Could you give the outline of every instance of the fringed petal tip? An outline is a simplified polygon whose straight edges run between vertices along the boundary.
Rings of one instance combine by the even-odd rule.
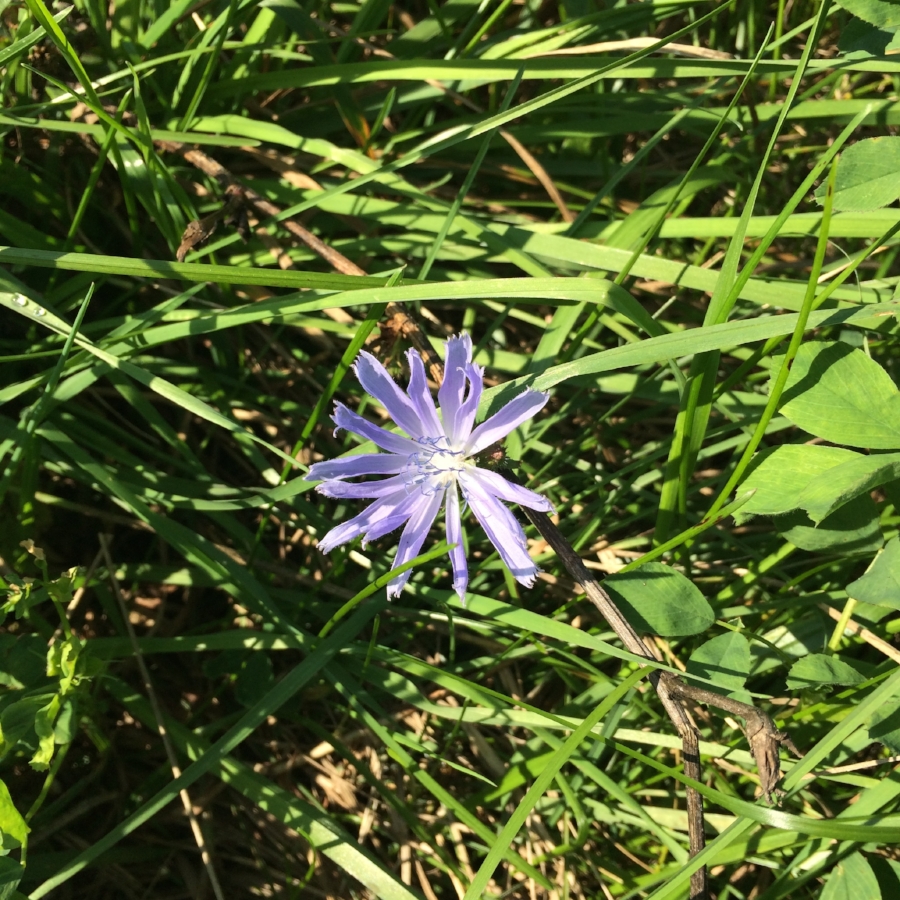
[[[516,571],[512,571],[513,576],[518,583],[529,589],[533,587],[538,576],[543,570],[536,566],[534,566],[532,572],[520,570]]]
[[[317,470],[316,466],[321,464],[313,464],[309,469],[307,473],[303,476],[302,480],[307,481],[319,481],[319,482],[327,480],[328,476],[317,474],[323,470],[321,468]]]
[[[445,354],[445,360],[452,347],[459,345],[465,350],[465,358],[467,362],[471,361],[473,345],[471,336],[467,332],[463,331],[456,335],[454,335],[444,342]]]
[[[381,367],[382,365],[376,357],[365,349],[361,349],[351,366],[355,374],[356,374],[361,359],[365,360],[374,365]]]
[[[388,583],[386,591],[388,600],[392,600],[401,596],[408,581],[413,573],[413,571],[409,569],[397,576]]]
[[[338,421],[341,407],[347,408],[343,404],[338,401],[336,401],[330,417],[335,426],[334,429],[333,434],[336,438],[341,430],[345,430]]]

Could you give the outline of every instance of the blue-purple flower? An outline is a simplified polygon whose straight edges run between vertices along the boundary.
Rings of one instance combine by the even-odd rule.
[[[539,570],[528,555],[524,529],[501,500],[548,513],[554,509],[548,500],[533,491],[512,483],[494,471],[478,466],[475,456],[503,439],[547,404],[548,395],[528,388],[477,427],[473,427],[483,388],[483,369],[472,362],[472,341],[465,333],[446,342],[445,376],[438,393],[440,412],[436,407],[427,383],[423,361],[413,349],[407,354],[411,375],[407,392],[402,391],[377,359],[363,350],[353,368],[363,388],[385,408],[407,437],[379,427],[337,402],[333,418],[337,426],[371,441],[386,452],[356,455],[313,464],[305,479],[321,481],[316,490],[329,497],[374,499],[361,513],[330,530],[318,544],[325,553],[362,535],[364,545],[405,525],[392,568],[416,558],[442,506],[445,510],[446,532],[453,572],[453,586],[464,603],[469,571],[462,540],[461,507],[457,487],[516,580],[530,588]],[[388,597],[399,596],[411,573],[409,569],[392,580],[387,587]],[[343,479],[369,475],[386,475],[382,480],[351,483]]]

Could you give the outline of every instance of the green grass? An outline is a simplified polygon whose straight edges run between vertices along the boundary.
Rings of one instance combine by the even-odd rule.
[[[706,863],[717,900],[838,897],[850,881],[857,900],[897,896],[900,796],[890,758],[898,681],[896,650],[834,627],[842,610],[893,648],[900,597],[858,604],[847,593],[900,525],[900,482],[881,483],[870,493],[877,539],[866,551],[800,549],[777,518],[702,520],[737,497],[729,480],[755,464],[748,449],[809,442],[776,403],[801,341],[839,340],[861,348],[898,383],[896,205],[866,213],[822,207],[812,197],[846,147],[900,125],[900,61],[838,54],[850,14],[814,4],[561,3],[249,3],[78,2],[66,10],[30,1],[0,6],[0,132],[0,587],[8,604],[0,642],[0,775],[12,799],[0,795],[1,872],[25,897],[196,898],[215,896],[178,794],[187,789],[224,895],[357,898],[683,898],[695,866]],[[648,683],[543,541],[530,528],[531,552],[545,573],[531,591],[516,584],[473,519],[465,530],[472,575],[467,607],[453,594],[441,529],[436,529],[401,599],[383,599],[396,537],[320,555],[315,541],[358,507],[320,497],[302,479],[308,465],[358,446],[328,422],[331,395],[382,421],[346,366],[361,338],[404,384],[402,353],[381,313],[393,301],[415,313],[436,350],[448,334],[469,330],[488,378],[482,416],[530,384],[553,395],[545,411],[506,445],[524,480],[556,503],[560,527],[589,565],[608,573],[653,554],[692,579],[717,616],[709,633],[654,638],[664,666],[680,670],[709,639],[739,631],[748,641],[747,691],[807,755],[786,760],[781,808],[765,805],[746,740],[733,720],[698,710],[708,848],[690,862],[679,741]],[[227,223],[180,264],[174,257],[187,223],[222,208],[223,188],[172,147],[198,147],[283,212],[242,232]],[[790,665],[815,654],[837,655],[861,676],[856,684],[788,690]],[[283,226],[295,220],[368,274],[340,274]],[[626,50],[547,56],[557,50],[650,37]],[[728,53],[716,60],[670,54],[666,41]],[[143,684],[126,620],[133,626],[153,687]],[[100,533],[110,535],[111,568],[100,554]],[[161,714],[173,757],[158,735]]]

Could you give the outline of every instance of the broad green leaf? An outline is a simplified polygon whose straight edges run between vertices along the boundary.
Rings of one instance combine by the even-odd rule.
[[[855,497],[900,478],[900,453],[885,453],[854,457],[830,469],[825,473],[812,478],[799,497],[798,506],[806,510],[813,521],[818,523],[835,510]],[[816,446],[807,449],[825,450],[836,449]]]
[[[14,805],[5,782],[0,779],[0,832],[11,837],[20,843],[24,843],[30,830],[23,817]]]
[[[900,863],[894,860],[876,856],[869,860],[879,884],[882,898],[900,897]]]
[[[55,748],[55,722],[60,709],[60,699],[57,695],[45,706],[37,710],[34,721],[34,730],[38,737],[38,749],[30,761],[30,765],[37,771],[43,771],[49,768]]]
[[[782,414],[801,428],[816,436],[837,444],[874,449],[900,449],[900,393],[885,370],[861,351],[841,342],[811,342],[801,346],[793,365],[783,396]]]
[[[77,735],[79,723],[78,709],[74,699],[70,698],[64,701],[54,724],[53,738],[56,744],[67,744],[72,742]]]
[[[900,701],[896,699],[877,708],[867,722],[868,739],[872,742],[881,743],[893,753],[900,753]]]
[[[896,30],[884,30],[858,19],[854,19],[843,28],[838,42],[838,46],[842,54],[847,58],[863,58],[873,56],[882,56],[895,48],[897,36]]]
[[[865,857],[858,851],[840,860],[831,872],[820,896],[820,900],[881,900],[882,896],[878,882],[872,869]]]
[[[881,136],[860,141],[843,151],[838,166],[834,188],[834,209],[846,211],[865,211],[874,210],[888,205],[900,197],[900,136]],[[824,182],[817,190],[815,196],[820,203],[824,202],[825,188]],[[896,9],[900,14],[900,4],[889,4]]]
[[[735,520],[740,524],[755,515],[778,515],[801,507],[801,498],[812,480],[823,473],[829,473],[841,464],[861,458],[857,453],[841,448],[812,445],[783,445],[760,453],[754,458],[749,474],[737,490],[744,492],[752,489],[757,492],[735,513]]]
[[[741,633],[730,631],[713,638],[701,645],[690,657],[687,664],[688,674],[695,674],[708,679],[727,691],[742,689],[750,672],[752,661],[749,642]]]
[[[818,651],[824,646],[832,629],[827,629],[824,617],[814,612],[801,618],[793,619],[784,624],[765,631],[761,636],[766,643],[755,641],[751,644],[751,655],[753,659],[753,673],[757,675],[782,669],[786,658],[796,660]]]
[[[895,27],[900,26],[900,4],[891,0],[836,0],[837,5],[845,9],[866,22],[879,27]]]
[[[16,701],[5,707],[0,714],[0,735],[2,742],[0,753],[0,758],[8,753],[21,739],[33,744],[35,720],[39,710],[53,699],[55,695],[49,691],[45,693],[32,695]]]
[[[870,604],[885,606],[900,610],[900,537],[893,537],[886,545],[867,572],[861,577],[847,586],[846,590],[850,597]]]
[[[14,689],[20,689],[32,686],[44,676],[46,667],[46,641],[36,634],[23,634],[15,635],[5,634],[0,636],[0,685]]]
[[[774,520],[775,527],[785,539],[799,548],[812,552],[834,551],[843,555],[877,551],[883,545],[883,536],[879,523],[878,509],[870,496],[861,494],[838,509],[817,525],[801,510],[796,510]]]
[[[714,612],[697,587],[681,573],[661,563],[649,562],[626,573],[613,574],[604,581],[604,587],[637,631],[664,636],[676,636],[700,633],[710,627],[715,619]]]
[[[848,685],[858,684],[866,681],[865,677],[854,668],[836,657],[818,653],[802,658],[791,667],[787,681],[788,688],[794,690],[831,684]]]
[[[10,857],[0,857],[0,900],[26,900],[25,896],[16,890],[25,872],[25,868]]]

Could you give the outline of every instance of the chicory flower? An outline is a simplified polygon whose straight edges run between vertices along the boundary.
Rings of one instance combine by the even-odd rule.
[[[515,428],[532,417],[547,403],[548,395],[528,388],[475,428],[474,421],[483,390],[483,369],[472,361],[472,341],[465,333],[446,342],[445,377],[438,393],[439,412],[428,387],[423,362],[414,349],[407,354],[411,375],[407,391],[403,392],[376,358],[363,350],[353,368],[363,388],[383,406],[407,437],[375,425],[338,402],[333,418],[337,426],[375,443],[384,453],[363,454],[315,463],[305,479],[321,481],[316,490],[329,497],[374,499],[370,505],[354,517],[330,530],[318,544],[325,553],[362,535],[364,545],[405,525],[392,569],[416,557],[443,505],[453,573],[453,586],[464,603],[469,571],[462,539],[461,506],[457,487],[516,580],[530,588],[539,570],[528,554],[523,528],[502,501],[550,513],[554,508],[544,497],[476,464],[478,454],[505,438]],[[411,573],[409,569],[392,580],[387,589],[388,598],[399,596]],[[369,475],[386,475],[382,480],[351,483],[343,479]]]

